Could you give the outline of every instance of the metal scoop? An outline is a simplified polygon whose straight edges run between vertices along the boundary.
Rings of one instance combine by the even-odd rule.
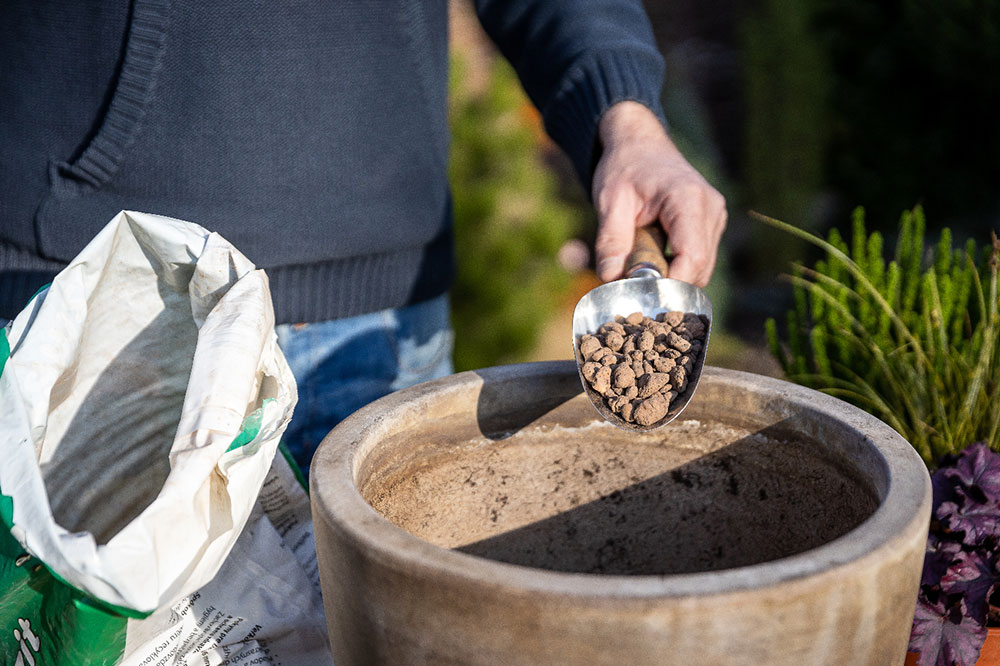
[[[624,430],[644,432],[662,427],[676,418],[687,405],[694,393],[700,380],[708,347],[713,317],[712,304],[703,290],[692,284],[668,278],[668,266],[664,253],[666,240],[661,229],[655,224],[638,228],[633,249],[625,264],[625,278],[604,284],[591,290],[577,303],[573,318],[573,346],[581,382],[593,405],[605,420]],[[582,369],[584,362],[578,345],[582,335],[595,333],[601,325],[619,315],[626,316],[636,311],[654,319],[657,314],[670,311],[690,312],[704,316],[707,322],[703,345],[687,377],[687,388],[673,400],[667,413],[662,419],[648,426],[627,422],[609,408],[603,396],[595,391],[584,377]]]

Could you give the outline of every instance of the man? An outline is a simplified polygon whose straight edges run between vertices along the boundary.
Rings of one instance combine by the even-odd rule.
[[[447,1],[443,0],[252,2],[240,1],[143,0],[79,3],[72,0],[15,0],[0,7],[0,317],[10,318],[122,208],[185,218],[220,233],[269,274],[280,341],[300,385],[300,403],[287,438],[300,463],[307,464],[322,435],[343,416],[385,393],[450,371],[450,337],[446,293],[452,277],[451,214],[447,179]],[[664,67],[639,0],[481,0],[476,7],[485,29],[514,66],[554,140],[569,154],[599,213],[596,259],[602,280],[619,278],[637,225],[663,224],[675,253],[671,276],[704,286],[711,274],[726,217],[723,199],[682,157],[665,133],[659,99]]]

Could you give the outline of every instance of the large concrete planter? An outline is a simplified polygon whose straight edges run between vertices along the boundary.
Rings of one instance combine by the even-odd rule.
[[[745,373],[706,368],[697,395],[679,420],[656,432],[637,436],[603,423],[582,392],[573,362],[513,365],[464,373],[395,393],[352,415],[326,437],[312,465],[312,501],[327,621],[337,666],[370,664],[583,665],[683,665],[850,666],[903,664],[925,547],[931,499],[929,476],[912,448],[885,424],[838,400],[791,384]]]

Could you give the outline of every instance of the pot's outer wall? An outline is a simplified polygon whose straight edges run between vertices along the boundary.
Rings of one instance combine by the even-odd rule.
[[[392,454],[383,448],[405,442],[398,434],[432,420],[469,416],[488,435],[511,428],[568,399],[584,400],[573,361],[509,366],[456,375],[392,394],[350,416],[322,442],[312,466],[312,501],[325,610],[337,666],[385,665],[654,665],[878,666],[903,664],[918,589],[930,511],[931,485],[921,459],[901,437],[876,418],[831,397],[778,380],[707,367],[688,412],[700,417],[724,411],[726,419],[764,428],[778,423],[843,454],[870,482],[882,501],[875,513],[854,531],[819,548],[773,562],[722,571],[671,576],[601,576],[544,571],[490,561],[433,546],[392,525],[367,505],[355,487],[369,460]],[[576,412],[591,420],[599,417],[592,409]]]

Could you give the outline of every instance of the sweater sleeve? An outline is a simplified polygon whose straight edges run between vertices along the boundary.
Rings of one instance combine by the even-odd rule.
[[[515,69],[528,95],[541,112],[548,134],[570,157],[588,194],[597,157],[597,128],[601,115],[613,104],[628,100],[636,101],[648,107],[665,123],[660,97],[664,73],[664,62],[656,46],[649,21],[640,0],[476,0],[478,16],[486,31]]]

